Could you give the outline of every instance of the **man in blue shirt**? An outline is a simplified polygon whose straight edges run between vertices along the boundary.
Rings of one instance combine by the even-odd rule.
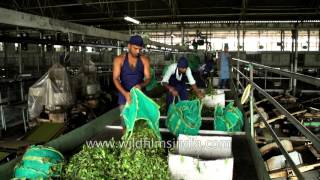
[[[224,47],[224,51],[222,52],[221,53],[218,59],[218,63],[220,63],[220,75],[219,88],[221,89],[225,89],[226,87],[226,85],[230,77],[230,71],[229,66],[231,59],[231,57],[228,51],[228,46],[227,43]]]
[[[118,96],[118,102],[120,106],[120,112],[126,103],[130,103],[131,101],[130,91],[133,87],[141,89],[147,86],[150,81],[150,63],[149,58],[144,55],[140,53],[144,45],[143,40],[140,36],[136,35],[130,38],[128,46],[128,53],[120,55],[114,58],[113,65],[113,81],[118,91],[119,91]],[[123,120],[121,122],[124,128]]]
[[[118,103],[123,106],[126,102],[129,103],[131,102],[130,92],[131,88],[135,87],[141,89],[145,87],[150,81],[150,67],[149,58],[141,54],[140,53],[144,44],[143,40],[140,36],[136,35],[130,38],[128,46],[128,53],[120,55],[114,58],[113,65],[113,81],[116,87],[119,92],[119,96]]]
[[[168,92],[166,100],[167,106],[168,107],[173,101],[173,97],[175,96],[179,96],[181,101],[182,100],[187,100],[188,98],[187,87],[186,82],[188,81],[192,88],[195,92],[199,98],[203,98],[204,94],[197,88],[196,83],[196,82],[193,77],[192,74],[190,67],[188,67],[188,62],[186,58],[185,57],[181,57],[178,61],[179,62],[170,65],[165,73],[165,74],[161,82],[162,85],[167,88]]]

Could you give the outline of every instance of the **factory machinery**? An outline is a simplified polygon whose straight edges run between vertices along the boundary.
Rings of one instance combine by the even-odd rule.
[[[8,179],[12,177],[14,167],[27,147],[32,144],[44,144],[52,147],[67,155],[74,154],[88,140],[101,140],[120,139],[121,131],[116,92],[112,82],[112,58],[121,53],[130,36],[122,34],[96,29],[90,27],[74,24],[64,27],[65,22],[61,22],[47,18],[41,18],[45,22],[53,21],[57,23],[56,27],[51,26],[44,32],[23,33],[18,36],[10,34],[0,36],[0,41],[6,45],[3,55],[6,61],[1,69],[1,92],[7,91],[5,99],[0,92],[0,108],[3,137],[12,136],[10,140],[0,142],[0,172],[1,178]],[[225,104],[233,101],[244,115],[244,123],[243,130],[239,132],[226,132],[214,130],[213,125],[214,121],[212,103],[208,102],[204,110],[210,113],[202,113],[202,124],[199,135],[204,136],[226,136],[232,138],[232,152],[234,160],[233,173],[233,179],[273,179],[290,178],[309,179],[318,177],[320,143],[319,138],[320,128],[319,124],[320,120],[319,77],[319,52],[306,52],[293,62],[292,52],[231,52],[233,57],[240,57],[232,60],[230,88],[216,91]],[[181,55],[199,56],[195,59],[204,59],[204,51],[191,52],[185,49],[154,42],[145,42],[156,47],[147,48],[156,77],[159,82],[164,67],[173,62]],[[163,139],[167,141],[175,139],[165,126],[166,115],[162,112],[160,119],[160,131]],[[218,72],[215,70],[205,81],[203,88],[217,89]],[[12,126],[7,124],[9,118],[14,119],[23,119]],[[43,29],[37,24],[31,23],[23,26],[31,28]],[[5,116],[5,112],[15,114],[21,111],[21,117]],[[23,57],[32,57],[33,61],[26,59],[22,62]],[[23,124],[22,128],[14,129],[17,124]],[[161,98],[151,92],[154,96],[154,100]],[[15,107],[14,111],[9,111],[9,107]],[[87,47],[93,47],[90,53]],[[281,65],[281,69],[273,67]],[[197,71],[195,67],[194,72],[196,77]]]

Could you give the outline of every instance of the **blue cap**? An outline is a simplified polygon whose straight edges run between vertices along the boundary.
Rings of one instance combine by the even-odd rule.
[[[144,43],[142,37],[138,35],[133,35],[135,36],[131,36],[129,42],[129,44],[136,45],[142,47],[144,46]]]
[[[177,63],[177,67],[180,68],[187,68],[188,66],[188,62],[186,58],[184,57],[180,57],[180,58]]]

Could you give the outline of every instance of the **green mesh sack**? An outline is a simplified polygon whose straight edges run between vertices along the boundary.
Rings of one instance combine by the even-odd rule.
[[[196,100],[189,101],[187,100],[179,101],[176,103],[172,103],[169,107],[168,114],[166,122],[167,127],[171,133],[177,136],[180,134],[193,135],[198,135],[201,124],[201,113],[202,105],[198,99]]]
[[[152,67],[151,69],[150,67],[150,72],[151,80],[147,86],[146,87],[146,91],[150,91],[155,88],[158,84],[158,83],[156,79],[155,72]]]
[[[25,168],[21,166],[22,167],[16,167],[15,170],[15,179],[30,179],[34,180],[41,179],[49,179],[48,175],[47,174],[40,171],[34,170],[35,169]]]
[[[231,102],[226,106],[225,111],[225,118],[232,122],[232,124],[235,124],[232,129],[234,131],[241,131],[244,124],[243,121],[243,115],[241,111],[236,107],[233,106],[233,104],[235,103]]]
[[[126,104],[121,114],[122,114],[126,127],[126,132],[125,137],[130,137],[134,128],[134,125],[137,120],[145,120],[149,126],[155,133],[158,138],[161,139],[161,137],[159,129],[159,124],[160,112],[159,110],[160,106],[153,101],[153,100],[148,97],[140,90],[136,88],[132,88],[130,92],[131,98],[131,102],[130,104]]]
[[[220,105],[216,106],[214,114],[215,119],[214,122],[214,129],[217,130],[231,132],[241,131],[243,126],[243,116],[241,112],[238,108],[233,106],[233,102],[231,102],[224,108],[221,106]]]
[[[190,54],[187,56],[188,62],[188,64],[191,70],[193,71],[197,71],[199,69],[200,65],[200,57],[198,55]]]
[[[15,168],[15,178],[40,179],[48,179],[54,177],[60,177],[62,173],[63,164],[64,162],[64,158],[62,154],[54,149],[50,147],[47,147],[39,145],[40,146],[33,146],[29,147],[23,156],[22,160]]]
[[[31,169],[36,170],[45,174],[50,177],[57,177],[61,176],[62,169],[63,167],[63,163],[53,163],[48,161],[48,159],[36,157],[32,157],[27,158],[24,158],[21,164],[22,167],[26,169]]]
[[[227,124],[229,122],[225,122],[224,119],[224,108],[220,105],[219,104],[215,107],[214,116],[214,124],[215,130],[226,131],[228,131]]]
[[[49,162],[55,162],[53,163],[62,162],[64,158],[62,154],[58,151],[51,147],[48,147],[39,145],[37,146],[31,146],[25,153],[23,157],[23,158],[36,157],[42,157],[48,159]]]
[[[165,65],[167,66],[164,66],[162,73],[162,78],[164,76],[168,69],[169,65]]]

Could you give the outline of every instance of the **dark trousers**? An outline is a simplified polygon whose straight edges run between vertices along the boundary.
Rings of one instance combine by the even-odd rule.
[[[219,84],[219,89],[226,89],[226,84],[227,86],[228,79],[220,79]]]

